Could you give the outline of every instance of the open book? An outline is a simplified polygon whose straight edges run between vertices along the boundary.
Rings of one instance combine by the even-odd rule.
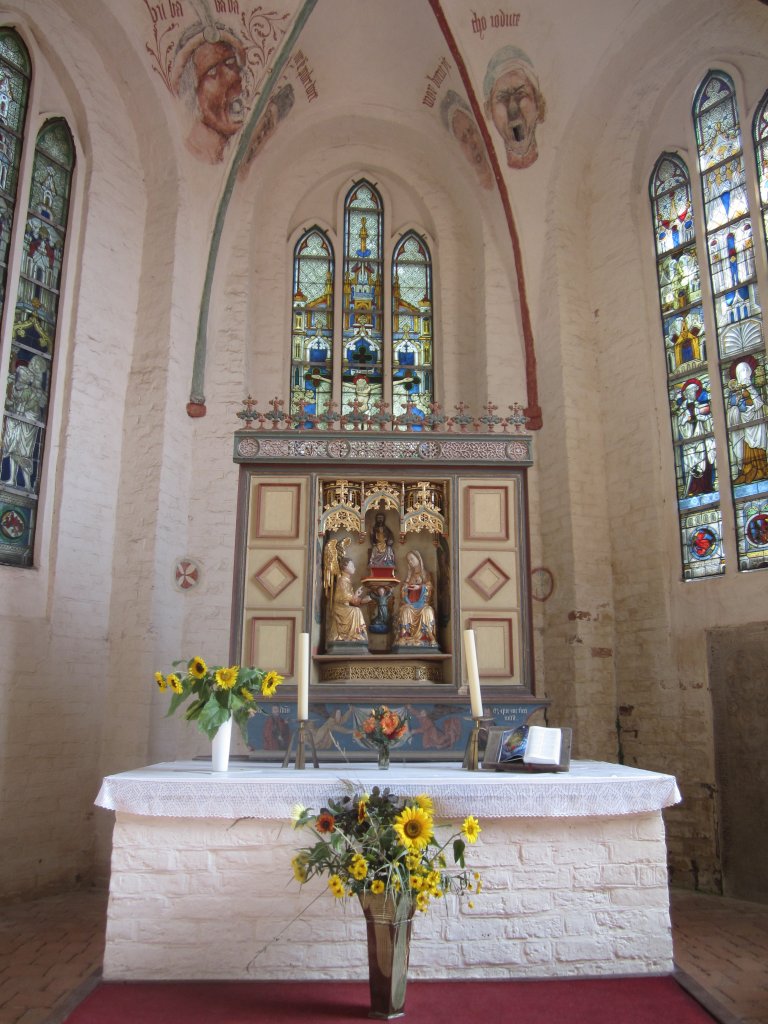
[[[514,728],[490,728],[483,766],[497,770],[540,771],[569,771],[572,734],[571,728],[555,728],[522,725]]]

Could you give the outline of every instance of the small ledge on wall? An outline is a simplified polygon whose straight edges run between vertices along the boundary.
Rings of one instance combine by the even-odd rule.
[[[187,415],[191,418],[200,418],[205,416],[207,411],[206,406],[203,402],[197,402],[191,401],[187,403],[186,408]]]

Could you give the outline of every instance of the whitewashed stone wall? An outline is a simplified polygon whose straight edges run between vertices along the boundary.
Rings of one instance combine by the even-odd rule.
[[[294,978],[298,979],[367,978],[365,925],[357,900],[336,901],[319,878],[301,888],[293,879],[290,861],[303,839],[286,823],[270,821],[148,818],[118,812],[115,826],[104,973],[106,980],[218,978],[248,979]],[[669,973],[673,969],[663,821],[658,812],[609,818],[484,820],[481,840],[468,850],[467,863],[481,872],[484,887],[472,910],[451,898],[414,917],[410,976],[414,978],[539,977]]]

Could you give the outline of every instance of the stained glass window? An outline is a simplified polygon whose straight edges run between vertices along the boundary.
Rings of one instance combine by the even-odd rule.
[[[292,349],[291,376],[291,413],[296,414],[301,407],[308,416],[327,413],[332,396],[333,380],[333,321],[334,265],[333,248],[326,234],[315,226],[302,235],[294,250]]]
[[[57,119],[47,122],[38,134],[31,176],[28,214],[22,246],[19,286],[14,316],[2,439],[2,459],[0,477],[0,559],[8,564],[31,565],[52,377],[51,371],[56,337],[62,264],[66,234],[71,183],[75,157],[72,136],[65,122]]]
[[[375,411],[375,403],[382,400],[384,392],[383,287],[383,205],[380,195],[373,185],[364,180],[355,184],[346,197],[344,208],[344,263],[342,324],[342,416],[354,411],[369,414]]]
[[[710,71],[695,96],[693,112],[705,210],[705,227],[717,333],[720,386],[725,413],[731,486],[735,517],[740,570],[768,567],[768,424],[766,416],[766,361],[762,311],[758,300],[753,236],[736,94],[732,80],[722,71]]]
[[[0,29],[0,319],[4,310],[8,264],[8,251],[14,219],[18,186],[18,171],[21,154],[30,80],[30,62],[27,50],[16,33],[8,29]]]
[[[667,152],[659,158],[651,178],[650,193],[656,244],[657,271],[673,443],[679,525],[684,580],[723,574],[725,566],[723,548],[716,446],[711,406],[711,387],[707,359],[705,324],[701,299],[700,273],[694,223],[690,176],[686,165],[679,156]]]
[[[433,263],[428,243],[422,235],[409,228],[395,242],[391,257],[386,254],[384,204],[377,187],[361,178],[348,190],[343,203],[343,257],[336,260],[330,234],[316,225],[303,232],[293,248],[293,274],[290,401],[292,418],[310,429],[318,416],[322,426],[341,418],[345,429],[366,429],[372,416],[374,423],[387,423],[394,415],[415,430],[434,402]]]
[[[392,261],[392,366],[393,412],[397,416],[405,413],[410,401],[413,414],[418,417],[426,414],[433,399],[432,268],[430,252],[424,240],[414,232],[408,232],[396,246]]]

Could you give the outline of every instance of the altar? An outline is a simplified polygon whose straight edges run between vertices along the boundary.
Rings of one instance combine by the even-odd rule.
[[[385,786],[400,794],[429,794],[434,801],[436,821],[460,822],[469,813],[480,819],[481,836],[467,852],[467,863],[482,874],[483,889],[470,908],[450,897],[414,919],[410,978],[539,978],[565,976],[665,974],[673,970],[663,809],[681,800],[673,776],[600,762],[577,761],[563,774],[522,774],[463,771],[459,764],[397,765],[385,773],[366,763],[298,771],[234,760],[226,773],[214,773],[204,760],[159,764],[105,778],[95,803],[115,813],[104,970],[105,980],[232,979],[363,979],[368,977],[364,919],[356,900],[336,901],[320,879],[302,887],[292,878],[291,857],[310,837],[291,828],[290,813],[296,802],[318,810],[329,798]]]

